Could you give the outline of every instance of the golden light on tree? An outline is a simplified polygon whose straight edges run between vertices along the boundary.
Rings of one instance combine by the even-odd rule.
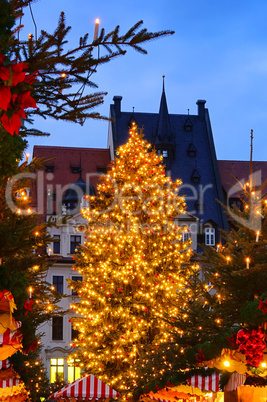
[[[79,337],[72,343],[77,350],[71,358],[79,359],[87,373],[91,373],[127,396],[131,395],[138,384],[138,374],[136,368],[147,345],[157,348],[173,339],[171,325],[162,319],[167,311],[171,317],[176,317],[180,310],[178,300],[186,291],[186,281],[192,271],[189,265],[185,265],[191,256],[190,241],[182,242],[184,228],[179,227],[176,217],[185,212],[185,200],[179,193],[180,181],[172,182],[171,178],[167,177],[161,159],[137,130],[137,126],[133,124],[128,142],[119,148],[107,174],[101,178],[97,196],[87,198],[90,206],[82,212],[88,223],[86,230],[86,241],[77,255],[74,268],[84,277],[82,282],[69,281],[70,285],[79,295],[81,301],[71,306],[78,316],[72,319],[75,330],[79,330]]]

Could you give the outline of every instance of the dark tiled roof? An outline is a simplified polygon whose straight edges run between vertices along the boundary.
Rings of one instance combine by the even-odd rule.
[[[170,130],[174,136],[175,148],[175,158],[169,161],[169,165],[173,179],[181,178],[183,182],[181,193],[187,196],[186,200],[189,212],[198,214],[195,209],[195,204],[201,197],[204,193],[204,214],[199,214],[199,218],[204,222],[210,219],[217,223],[219,227],[227,228],[227,224],[226,219],[216,199],[223,201],[223,197],[212,134],[209,118],[208,111],[204,106],[206,101],[198,101],[198,115],[178,114],[169,114]],[[111,106],[111,116],[115,120],[111,125],[111,130],[113,137],[113,143],[114,149],[121,145],[126,143],[129,137],[128,130],[128,123],[133,113],[120,111],[120,103]],[[156,136],[159,113],[145,113],[135,112],[135,120],[139,128],[143,130],[145,138],[153,144],[153,140]],[[197,159],[197,168],[201,179],[199,184],[192,184],[191,178],[196,165]],[[190,157],[187,151],[193,141],[196,151],[196,157]],[[184,126],[189,117],[193,128],[191,131],[187,131]],[[112,143],[111,137],[108,143]]]

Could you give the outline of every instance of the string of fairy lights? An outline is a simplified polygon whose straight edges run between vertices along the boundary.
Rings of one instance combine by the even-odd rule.
[[[191,256],[190,240],[183,242],[182,237],[184,229],[178,226],[175,218],[185,211],[185,199],[178,194],[180,181],[173,182],[166,176],[162,160],[139,133],[136,124],[132,126],[128,143],[118,149],[116,157],[109,170],[98,186],[98,197],[90,197],[90,206],[83,211],[83,215],[88,221],[85,244],[77,255],[75,269],[84,277],[81,283],[70,281],[70,285],[79,293],[80,303],[74,303],[71,307],[78,315],[72,319],[75,328],[79,330],[79,336],[71,345],[77,349],[71,357],[80,361],[80,365],[86,372],[96,374],[101,380],[129,396],[137,385],[138,380],[137,363],[140,359],[140,348],[144,349],[148,344],[158,348],[163,344],[174,340],[170,332],[170,325],[162,318],[167,311],[172,316],[179,314],[180,309],[177,302],[177,289],[187,293],[186,281],[193,269],[189,266],[181,267]]]

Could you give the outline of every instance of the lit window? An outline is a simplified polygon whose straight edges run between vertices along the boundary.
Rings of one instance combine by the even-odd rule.
[[[162,153],[163,157],[168,157],[168,150],[163,150]]]
[[[68,383],[70,383],[80,378],[81,378],[81,369],[79,366],[79,360],[77,359],[73,360],[72,358],[72,360],[68,361]]]
[[[56,291],[62,294],[63,294],[63,276],[53,276],[53,285]]]
[[[53,247],[53,253],[56,254],[60,254],[60,235],[54,235],[53,238],[54,238]]]
[[[53,317],[52,320],[52,340],[63,340],[63,317]]]
[[[70,253],[73,254],[78,251],[75,251],[77,248],[78,250],[81,242],[81,236],[77,235],[71,235],[70,244]]]
[[[82,281],[82,276],[72,276],[72,280],[77,282],[78,281]],[[77,295],[78,293],[76,291],[72,290],[72,295]]]
[[[213,228],[206,228],[205,231],[205,244],[209,246],[214,246],[215,244],[215,229]]]
[[[53,358],[50,360],[51,374],[51,383],[60,382],[64,381],[64,359],[62,358]]]

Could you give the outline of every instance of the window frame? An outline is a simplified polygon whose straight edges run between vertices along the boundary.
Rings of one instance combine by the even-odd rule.
[[[70,254],[74,254],[76,253],[75,250],[77,248],[79,249],[81,242],[81,235],[71,235],[70,238]],[[78,242],[76,238],[79,238],[79,240]],[[75,238],[74,240],[72,239]]]
[[[60,249],[61,241],[60,243],[61,238],[60,240],[60,235],[56,234],[54,235],[53,236],[53,240],[54,238],[53,245],[53,254],[60,254]],[[56,240],[58,241],[55,241]]]
[[[64,276],[62,275],[53,275],[52,279],[53,281],[53,285],[55,289],[58,293],[63,294],[64,290]],[[59,277],[60,278],[62,278],[62,282],[61,279],[59,281]]]
[[[82,276],[74,275],[76,276],[72,276],[71,279],[76,282],[78,281],[82,281],[83,279],[83,277]],[[71,288],[72,292],[72,296],[78,296],[78,293],[72,289]]]
[[[73,359],[68,361],[67,376],[68,374],[68,383],[71,383],[76,380],[80,378],[81,378],[82,374],[81,375],[81,370],[80,366],[77,366],[77,362],[79,365],[79,359]],[[72,370],[72,374],[71,372]]]
[[[205,228],[205,244],[208,246],[215,246],[216,242],[216,233],[215,228]]]
[[[50,383],[53,384],[58,381],[64,382],[65,362],[64,358],[60,357],[54,357],[50,359]],[[59,371],[60,368],[62,368],[62,371]],[[60,375],[61,378],[56,378]],[[58,364],[61,363],[61,359],[62,360],[62,364]],[[53,361],[55,361],[54,365],[53,362]],[[55,372],[54,370],[55,367]]]
[[[63,341],[64,337],[63,338],[64,333],[63,328],[63,316],[55,316],[57,317],[52,317],[52,341]]]

